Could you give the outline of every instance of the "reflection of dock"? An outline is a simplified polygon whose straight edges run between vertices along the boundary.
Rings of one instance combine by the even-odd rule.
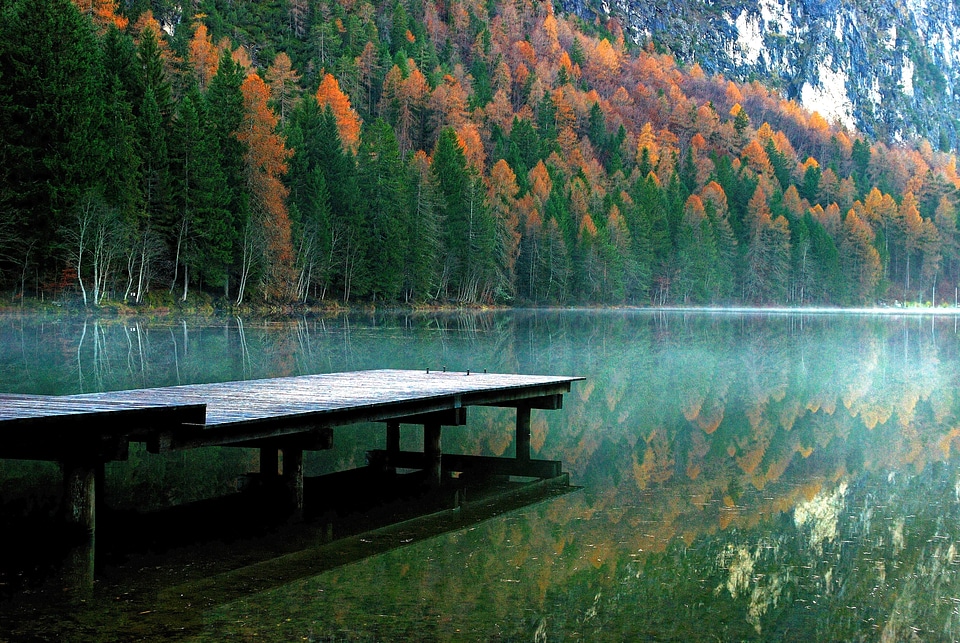
[[[141,442],[156,453],[211,446],[234,446],[260,449],[260,483],[281,490],[289,511],[296,516],[303,511],[303,452],[332,448],[335,429],[362,422],[386,423],[386,448],[370,453],[370,466],[380,472],[391,472],[399,468],[421,470],[430,487],[438,487],[450,472],[553,478],[561,475],[561,463],[530,458],[530,409],[559,409],[571,383],[583,378],[402,370],[367,371],[132,390],[69,396],[0,395],[0,457],[56,461],[63,465],[67,521],[92,537],[95,525],[95,501],[104,463],[127,458],[130,442]],[[516,455],[511,459],[441,453],[442,426],[465,426],[467,406],[516,407]],[[400,427],[403,423],[423,426],[423,451],[400,451]]]

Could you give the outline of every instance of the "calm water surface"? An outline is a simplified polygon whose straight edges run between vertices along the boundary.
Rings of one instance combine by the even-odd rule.
[[[586,376],[565,398],[563,411],[533,411],[532,443],[536,458],[559,459],[582,490],[434,537],[413,539],[379,554],[284,583],[282,572],[257,591],[218,591],[216,578],[192,595],[177,588],[218,551],[215,544],[152,560],[119,581],[124,563],[102,556],[94,594],[69,602],[47,582],[8,578],[0,609],[0,640],[455,641],[798,641],[950,641],[960,639],[960,395],[960,336],[955,318],[848,315],[782,315],[659,313],[628,311],[522,311],[456,315],[356,315],[275,323],[58,320],[15,316],[0,318],[0,391],[55,394],[376,368],[434,368]],[[153,508],[214,496],[232,489],[238,476],[256,466],[256,453],[229,448],[160,457],[132,448],[129,462],[108,465],[106,487],[113,507]],[[24,516],[54,512],[59,474],[54,464],[0,461],[6,530]],[[444,450],[481,454],[512,454],[512,415],[491,409],[468,416],[468,426],[444,430]],[[366,426],[306,462],[308,474],[360,466],[366,449],[382,447],[382,427]]]

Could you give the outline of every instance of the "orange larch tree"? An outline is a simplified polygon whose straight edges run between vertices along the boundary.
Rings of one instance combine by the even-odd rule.
[[[591,56],[587,59],[585,72],[597,82],[601,88],[608,87],[618,79],[621,69],[621,55],[613,45],[604,37],[596,46]]]
[[[514,283],[514,273],[520,245],[520,206],[516,199],[519,189],[514,172],[503,158],[492,166],[488,183],[488,199],[496,228],[498,254],[502,254],[500,261],[502,268],[510,283]]]
[[[326,73],[323,78],[316,93],[316,100],[321,109],[329,106],[335,118],[343,147],[347,150],[356,152],[359,142],[360,126],[361,122],[357,113],[352,109],[349,98],[340,88],[336,79],[332,74]]]
[[[269,107],[270,92],[263,80],[255,73],[250,73],[241,86],[244,102],[244,119],[237,136],[245,146],[246,181],[251,197],[251,217],[244,235],[244,267],[238,301],[242,301],[246,279],[255,263],[262,261],[264,280],[264,294],[269,297],[284,298],[292,296],[293,254],[290,223],[286,205],[287,189],[280,179],[287,171],[287,160],[293,152],[286,148],[283,138],[277,133],[278,118]]]
[[[840,245],[841,253],[841,267],[854,288],[853,297],[863,300],[869,300],[873,295],[881,276],[881,264],[879,254],[873,244],[875,236],[869,226],[851,209],[848,213],[843,224],[843,234]]]
[[[458,141],[463,149],[468,165],[476,171],[481,176],[483,175],[486,158],[483,142],[479,128],[473,122],[466,122],[456,129]]]
[[[266,72],[266,80],[270,89],[271,98],[280,109],[280,122],[284,123],[287,115],[291,110],[298,92],[297,85],[301,77],[292,66],[292,61],[285,52],[279,52]]]
[[[454,76],[448,74],[443,77],[443,82],[436,87],[427,101],[428,106],[432,112],[430,125],[435,133],[448,126],[458,128],[467,120],[468,108],[468,96],[462,85]]]
[[[541,159],[530,171],[528,176],[531,187],[531,191],[541,207],[546,203],[553,188],[553,183],[546,166]]]
[[[757,139],[752,139],[744,148],[741,153],[741,157],[747,164],[750,168],[759,174],[768,175],[772,174],[773,169],[768,156],[763,147]]]
[[[206,26],[203,22],[198,22],[188,47],[189,59],[201,91],[205,90],[209,82],[217,72],[219,61],[219,51],[213,44]]]
[[[900,206],[899,215],[906,265],[905,271],[904,294],[906,300],[909,296],[911,273],[911,256],[921,250],[924,230],[922,217],[919,211],[919,205],[915,196],[912,192],[907,192],[904,196]]]
[[[82,13],[90,16],[101,32],[106,31],[109,27],[113,26],[122,31],[128,26],[128,19],[117,13],[117,0],[73,0],[73,2]]]
[[[408,61],[408,65],[411,69],[407,77],[402,83],[397,94],[399,105],[397,128],[397,136],[400,147],[401,155],[423,143],[423,133],[425,122],[426,103],[430,92],[429,84],[423,73],[413,65],[412,61]]]

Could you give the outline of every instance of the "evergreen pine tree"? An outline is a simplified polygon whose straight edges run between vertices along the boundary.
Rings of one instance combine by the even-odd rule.
[[[238,256],[240,236],[250,215],[249,200],[243,174],[245,148],[237,136],[244,118],[244,105],[241,87],[243,80],[242,68],[231,59],[229,52],[223,51],[217,73],[213,78],[206,93],[206,112],[209,123],[210,145],[216,152],[215,157],[226,183],[221,204],[226,217],[223,227],[225,238],[222,247],[230,247],[231,258],[223,280],[225,296],[230,296],[230,283],[233,273],[238,270],[242,259]]]
[[[99,188],[104,156],[104,97],[101,53],[93,33],[92,25],[69,0],[11,0],[0,10],[0,117],[0,208],[23,248],[34,248],[36,255],[53,259],[55,235],[71,222],[83,194]]]
[[[403,248],[405,244],[404,233],[408,227],[404,219],[407,212],[405,205],[407,201],[403,168],[397,141],[392,128],[381,118],[363,132],[357,162],[361,199],[365,206],[367,235],[365,241],[367,271],[369,275],[369,290],[375,298],[394,300],[399,296],[403,282]]]

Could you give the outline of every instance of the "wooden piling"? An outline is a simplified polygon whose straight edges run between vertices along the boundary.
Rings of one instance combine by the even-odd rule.
[[[400,424],[399,420],[393,419],[386,422],[386,445],[387,463],[386,472],[391,473],[396,473],[396,468],[392,460],[400,451]]]
[[[64,477],[64,501],[65,505],[64,518],[67,525],[75,530],[79,539],[91,538],[95,532],[96,482],[96,465],[83,462],[64,462],[62,465]]]
[[[441,463],[442,459],[441,450],[441,441],[442,425],[438,423],[429,423],[424,425],[424,451],[425,467],[428,483],[432,486],[439,487],[441,483],[442,479]]]
[[[531,407],[527,405],[518,405],[516,409],[516,459],[520,461],[529,461],[531,457]]]
[[[293,520],[301,520],[303,516],[304,495],[303,450],[298,448],[282,448],[283,459],[282,463],[282,477],[287,495],[287,499]]]

